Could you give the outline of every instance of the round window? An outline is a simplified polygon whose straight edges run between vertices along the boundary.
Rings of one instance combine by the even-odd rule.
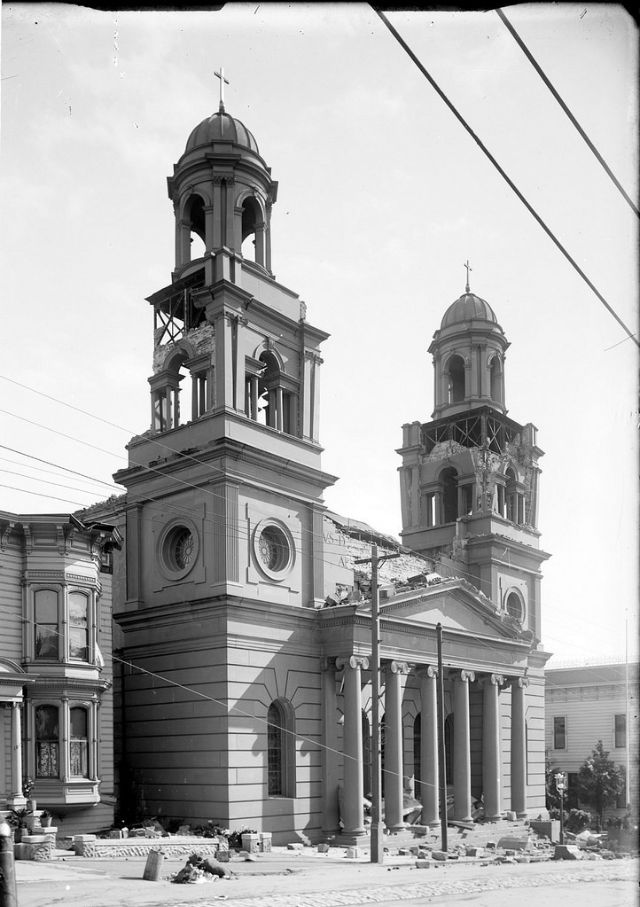
[[[507,597],[506,606],[507,611],[510,616],[519,621],[522,621],[523,617],[523,606],[519,597],[515,592],[511,592]]]
[[[263,573],[273,579],[282,579],[293,563],[293,546],[288,532],[281,526],[266,520],[257,526],[254,541],[254,551],[259,566]]]
[[[165,534],[161,544],[161,559],[164,567],[173,577],[180,578],[188,573],[193,566],[197,556],[197,539],[194,530],[182,524],[178,524],[171,527]]]

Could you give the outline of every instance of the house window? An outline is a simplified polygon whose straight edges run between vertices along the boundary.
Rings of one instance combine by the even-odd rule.
[[[555,750],[566,749],[566,720],[564,716],[555,716],[553,720],[553,746]]]
[[[88,777],[88,718],[87,709],[80,707],[74,707],[70,709],[70,726],[71,730],[70,749],[70,772],[72,777]]]
[[[70,658],[87,661],[88,657],[88,598],[84,593],[72,592],[69,596],[69,652]]]
[[[295,740],[293,732],[293,713],[289,704],[282,700],[276,700],[270,704],[267,717],[268,723],[268,740],[267,751],[268,773],[268,796],[294,797],[295,785]]]
[[[59,712],[56,706],[45,705],[38,707],[35,711],[36,759],[36,777],[41,778],[59,778]]]
[[[625,748],[627,744],[626,737],[626,714],[615,714],[615,748]]]
[[[58,638],[58,594],[52,590],[37,590],[34,597],[35,620],[34,635],[34,643],[35,657],[43,659],[58,659],[59,655]]]

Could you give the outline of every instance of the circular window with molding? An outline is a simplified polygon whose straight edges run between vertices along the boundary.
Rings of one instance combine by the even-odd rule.
[[[524,605],[519,595],[515,591],[511,591],[507,596],[505,605],[507,613],[513,618],[522,624],[524,620],[525,612]]]
[[[197,558],[199,547],[198,535],[195,526],[190,522],[181,521],[171,523],[164,529],[159,542],[159,560],[165,575],[172,579],[180,579],[187,575],[193,568]]]
[[[270,579],[279,581],[285,578],[291,571],[295,557],[295,548],[291,534],[283,524],[274,520],[263,520],[255,527],[253,543],[254,555],[259,569]]]

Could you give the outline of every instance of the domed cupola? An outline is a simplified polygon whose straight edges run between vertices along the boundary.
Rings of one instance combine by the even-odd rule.
[[[218,111],[200,122],[190,133],[184,151],[168,180],[168,192],[174,206],[176,227],[176,252],[174,280],[205,266],[207,284],[233,274],[236,261],[251,261],[271,276],[270,218],[272,205],[276,200],[278,183],[271,178],[271,170],[260,155],[255,137],[241,121],[227,113],[221,97]]]
[[[220,104],[219,110],[205,119],[195,127],[188,138],[185,150],[185,154],[216,142],[228,142],[249,149],[259,155],[258,145],[253,135],[240,120],[226,113],[224,105]]]
[[[470,290],[467,270],[467,282],[464,293],[449,306],[443,316],[440,329],[435,332],[429,350],[433,356],[435,375],[434,400],[435,407],[431,418],[440,419],[481,406],[489,406],[502,413],[506,413],[504,386],[504,358],[509,344],[490,304]]]

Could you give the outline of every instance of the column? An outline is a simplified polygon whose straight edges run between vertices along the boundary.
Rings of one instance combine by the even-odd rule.
[[[439,819],[438,756],[437,717],[437,691],[436,686],[437,670],[430,665],[419,670],[421,705],[421,748],[420,761],[421,783],[416,794],[422,801],[422,825],[438,824]]]
[[[61,698],[61,706],[59,710],[59,763],[60,779],[64,782],[68,782],[71,776],[70,759],[70,722],[69,699],[66,695]]]
[[[282,387],[278,386],[275,391],[276,399],[276,422],[275,426],[281,433],[283,429],[283,391]]]
[[[94,780],[98,779],[97,768],[98,726],[98,705],[97,696],[93,695],[89,710],[87,734],[88,738],[87,743],[87,766],[89,779]]]
[[[385,824],[390,831],[397,831],[404,828],[402,813],[403,803],[402,698],[402,676],[409,673],[408,664],[394,661],[385,666],[385,744],[384,767],[384,784]]]
[[[343,806],[342,810],[343,834],[351,836],[364,835],[362,741],[361,696],[361,668],[368,669],[368,659],[352,656],[347,659],[342,658],[337,661],[337,668],[344,671],[344,735],[343,748],[344,752],[343,769]]]
[[[525,718],[526,712],[525,690],[529,683],[527,678],[513,678],[511,687],[511,809],[520,817],[526,816],[526,767],[527,763]]]
[[[454,819],[462,821],[471,821],[471,796],[470,734],[469,681],[473,681],[476,677],[472,671],[462,670],[454,678],[454,758],[453,762],[454,786]]]
[[[257,375],[252,375],[250,379],[250,417],[256,422],[258,418],[258,408],[259,386],[259,380]]]
[[[11,795],[12,805],[15,806],[19,803],[24,803],[24,799],[22,789],[22,741],[21,718],[21,710],[22,704],[14,701],[11,705],[11,786],[12,790]]]
[[[321,704],[322,724],[322,789],[323,807],[322,828],[324,835],[335,835],[339,830],[338,791],[338,781],[339,777],[337,759],[337,703],[335,673],[335,659],[323,658],[321,662],[322,678],[322,700]]]
[[[491,674],[483,679],[483,731],[482,742],[483,764],[483,790],[485,818],[493,820],[500,818],[501,812],[500,753],[500,736],[499,697],[500,685],[504,683],[504,679],[501,675]]]

